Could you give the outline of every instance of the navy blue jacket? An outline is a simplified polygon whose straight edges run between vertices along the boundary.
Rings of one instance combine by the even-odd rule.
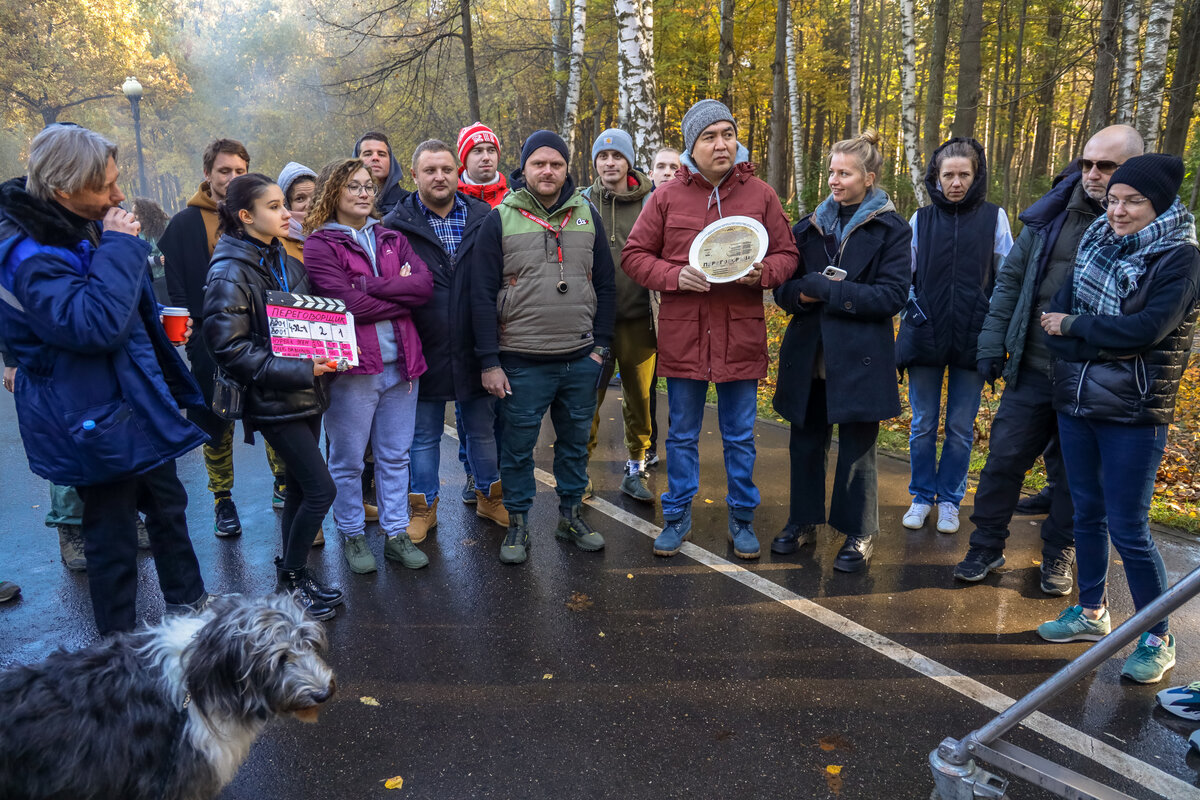
[[[459,192],[458,196],[467,203],[467,219],[462,240],[454,256],[448,255],[418,203],[418,194],[414,192],[407,195],[383,220],[384,225],[402,232],[413,249],[433,273],[433,293],[426,305],[413,309],[412,316],[420,338],[427,369],[420,379],[419,398],[431,401],[464,401],[486,396],[481,380],[481,364],[476,354],[472,321],[470,282],[477,232],[491,210],[490,205]]]
[[[134,236],[107,230],[93,247],[95,224],[80,220],[56,204],[40,200],[25,192],[23,177],[0,185],[0,323],[0,336],[19,369],[14,391],[20,431],[32,471],[56,484],[74,486],[101,484],[141,474],[180,456],[208,440],[201,430],[185,418],[179,407],[204,403],[198,387],[162,327],[148,271],[149,244]]]

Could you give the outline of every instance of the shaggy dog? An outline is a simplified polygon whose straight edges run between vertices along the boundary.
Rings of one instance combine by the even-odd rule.
[[[326,644],[323,625],[309,617],[290,595],[276,595],[264,598],[221,598],[201,615],[169,617],[158,625],[134,634],[117,634],[79,652],[58,651],[41,663],[0,673],[0,798],[16,800],[48,798],[146,800],[211,800],[232,780],[258,734],[272,717],[289,713],[305,721],[315,721],[319,705],[331,697],[335,688],[333,673],[321,656]]]

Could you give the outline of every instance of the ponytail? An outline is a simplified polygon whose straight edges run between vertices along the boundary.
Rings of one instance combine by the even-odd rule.
[[[225,200],[218,204],[219,231],[240,238],[245,235],[245,227],[239,216],[241,210],[253,211],[254,202],[263,195],[269,186],[275,185],[275,181],[269,177],[260,173],[247,173],[234,178],[227,186]]]

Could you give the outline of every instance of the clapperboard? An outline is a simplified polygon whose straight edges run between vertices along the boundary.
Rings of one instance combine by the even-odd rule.
[[[344,301],[329,298],[270,290],[266,294],[266,307],[272,351],[275,356],[302,358],[336,358],[351,366],[358,366],[358,352],[353,315],[347,311]]]

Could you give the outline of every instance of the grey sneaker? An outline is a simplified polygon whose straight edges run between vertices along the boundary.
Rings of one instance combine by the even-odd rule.
[[[461,493],[461,498],[464,504],[475,505],[477,501],[476,493],[476,486],[473,475],[467,473],[466,482]]]
[[[527,558],[527,550],[529,543],[529,538],[525,513],[510,513],[510,523],[508,527],[506,537],[500,549],[499,557],[501,562],[507,564],[518,564],[524,562]]]
[[[85,571],[87,566],[81,525],[61,524],[57,526],[62,561],[71,571]]]
[[[354,572],[360,574],[367,574],[377,570],[377,563],[363,533],[355,536],[344,537],[343,552],[349,567]]]
[[[147,528],[144,520],[139,516],[137,520],[137,545],[139,549],[144,550],[150,549],[151,545]]]
[[[416,547],[406,532],[393,536],[387,537],[384,552],[385,558],[399,562],[408,569],[417,569],[427,566],[429,562],[428,557]]]
[[[573,541],[578,548],[587,551],[597,551],[603,549],[605,543],[602,535],[590,528],[588,524],[580,515],[581,506],[577,505],[570,509],[569,514],[561,514],[557,525],[556,536],[561,539]]]
[[[1068,608],[1054,620],[1048,621],[1038,626],[1037,634],[1047,641],[1058,643],[1077,641],[1098,641],[1107,635],[1111,630],[1109,610],[1104,609],[1100,618],[1092,620],[1084,614],[1082,606],[1075,605]]]
[[[1043,593],[1054,596],[1064,596],[1069,594],[1073,587],[1072,565],[1075,559],[1074,549],[1072,548],[1056,556],[1047,557],[1044,553],[1040,571],[1040,588]]]
[[[1147,684],[1155,683],[1161,680],[1166,670],[1171,669],[1176,663],[1174,637],[1169,634],[1163,639],[1147,632],[1142,634],[1134,651],[1126,660],[1122,670],[1122,675],[1138,683]]]
[[[622,492],[639,501],[651,504],[655,502],[655,495],[648,489],[648,476],[645,471],[629,472],[627,471],[620,486]]]

